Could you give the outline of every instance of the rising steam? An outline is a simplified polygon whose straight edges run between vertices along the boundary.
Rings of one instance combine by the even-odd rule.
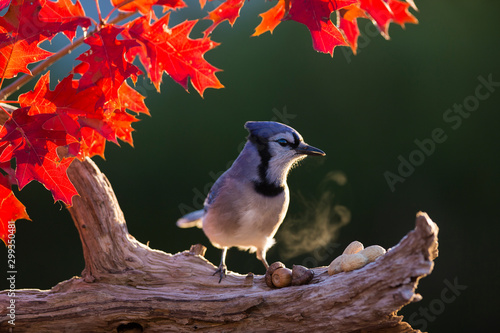
[[[301,216],[292,217],[288,216],[277,234],[280,259],[287,260],[315,250],[321,247],[326,247],[337,238],[340,228],[349,223],[351,216],[349,209],[342,205],[336,203],[333,186],[344,186],[347,182],[347,178],[342,172],[336,171],[332,171],[327,174],[322,182],[325,189],[318,200],[309,200],[299,195],[303,207]]]

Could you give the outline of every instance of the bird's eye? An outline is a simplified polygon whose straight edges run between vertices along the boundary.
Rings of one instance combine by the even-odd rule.
[[[280,144],[280,145],[284,147],[285,146],[289,145],[289,142],[285,139],[279,139],[275,141]]]

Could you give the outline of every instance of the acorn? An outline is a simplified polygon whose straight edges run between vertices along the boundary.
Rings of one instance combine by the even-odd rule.
[[[314,271],[300,265],[293,265],[292,270],[292,276],[291,285],[293,286],[297,286],[306,284],[310,282],[314,276]]]
[[[290,286],[292,282],[292,270],[289,269],[285,267],[281,267],[281,268],[276,269],[272,275],[272,283],[274,287],[280,288]]]
[[[281,262],[274,262],[268,267],[265,275],[265,279],[266,285],[272,288],[276,286],[273,285],[272,279],[272,276],[275,271],[280,268],[286,268],[284,264]]]

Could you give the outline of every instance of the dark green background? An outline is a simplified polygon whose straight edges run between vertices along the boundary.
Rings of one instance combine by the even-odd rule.
[[[379,244],[387,248],[393,246],[414,226],[415,214],[420,210],[426,211],[439,227],[439,253],[433,273],[420,281],[418,290],[424,300],[408,306],[401,312],[417,328],[434,332],[478,332],[495,327],[498,266],[496,242],[498,232],[499,136],[500,87],[454,130],[442,119],[445,111],[474,94],[480,76],[500,82],[499,1],[449,1],[417,1],[419,25],[408,25],[406,30],[391,24],[389,41],[373,34],[373,26],[362,23],[359,55],[354,56],[346,49],[337,48],[334,57],[313,52],[310,35],[304,25],[285,21],[271,34],[249,38],[260,19],[256,15],[269,7],[270,3],[248,2],[233,29],[225,22],[214,34],[212,39],[223,44],[206,54],[206,59],[224,71],[217,75],[226,88],[206,91],[203,100],[191,87],[189,94],[165,75],[161,94],[156,94],[147,83],[139,83],[140,91],[146,95],[152,118],[145,117],[135,126],[134,149],[123,143],[122,148],[109,144],[106,153],[107,161],[95,160],[111,181],[126,217],[130,233],[142,242],[150,242],[151,247],[173,253],[188,249],[191,244],[202,243],[208,247],[206,258],[217,264],[221,252],[211,246],[200,229],[177,229],[174,222],[181,215],[179,204],[194,206],[196,189],[202,192],[213,179],[209,174],[224,171],[237,154],[246,135],[243,125],[247,120],[271,120],[276,109],[295,116],[289,123],[304,136],[307,142],[328,152],[326,158],[305,160],[289,177],[292,199],[287,219],[299,220],[305,210],[312,209],[326,189],[334,191],[333,204],[345,204],[352,214],[351,221],[339,231],[338,237],[318,250],[286,261],[287,265],[313,262],[326,266],[350,241],[359,240],[366,245]],[[81,272],[83,263],[80,241],[69,215],[39,184],[32,183],[17,195],[26,206],[33,222],[19,222],[16,236],[18,273],[16,282],[19,288],[48,288]],[[442,128],[447,137],[403,183],[397,183],[392,193],[384,177],[386,171],[397,173],[399,154],[406,158],[417,148],[414,141],[429,138],[435,128]],[[232,249],[228,255],[228,269],[243,273],[250,271],[261,274],[265,271],[254,255]],[[324,185],[325,175],[334,170],[343,172],[349,181],[343,186]],[[444,302],[443,295],[450,297],[446,281],[468,287],[452,301]],[[278,244],[267,253],[270,262],[283,259],[278,233]],[[200,12],[193,10],[172,17],[178,23],[185,14],[194,19]],[[303,220],[298,228],[310,228],[312,221]],[[209,25],[205,21],[197,31]]]

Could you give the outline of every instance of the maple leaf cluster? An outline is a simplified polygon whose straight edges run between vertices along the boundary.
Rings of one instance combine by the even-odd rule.
[[[0,91],[0,99],[5,99],[13,91],[8,88],[16,85],[18,75],[36,77],[46,67],[83,42],[88,48],[76,58],[77,62],[71,72],[51,89],[50,72],[41,75],[33,90],[20,95],[15,101],[0,101],[19,105],[14,111],[0,106],[0,161],[0,239],[7,242],[7,223],[19,219],[29,219],[24,206],[14,195],[12,187],[17,186],[22,189],[33,180],[40,182],[51,192],[55,201],[59,200],[69,206],[77,192],[67,175],[67,169],[74,160],[97,155],[103,157],[107,140],[117,144],[119,139],[132,145],[132,125],[140,114],[149,114],[142,95],[133,87],[140,76],[149,78],[159,93],[164,71],[187,91],[189,82],[202,97],[206,88],[223,88],[215,74],[220,70],[204,60],[204,54],[219,45],[209,37],[215,28],[226,20],[233,26],[246,0],[225,0],[204,18],[213,21],[200,38],[191,38],[190,34],[199,20],[187,20],[171,28],[169,21],[171,12],[187,6],[182,0],[110,0],[113,8],[107,17],[101,17],[99,2],[95,1],[99,17],[97,21],[87,15],[79,0],[0,0],[0,10],[7,10],[0,20],[0,86],[9,79],[14,82],[6,89]],[[416,9],[413,1],[385,0],[278,0],[275,6],[261,15],[262,21],[256,28],[254,36],[273,31],[281,22],[291,20],[304,24],[310,30],[315,50],[333,55],[335,46],[350,46],[355,53],[359,31],[357,24],[357,18],[370,18],[384,36],[388,38],[388,27],[391,22],[401,25],[418,22],[408,11],[410,6]],[[69,46],[56,53],[45,50],[41,44],[54,38],[58,34],[63,34],[70,42]],[[333,11],[337,13],[337,26],[330,19]],[[205,8],[206,0],[199,0],[201,8]],[[83,36],[76,39],[79,28],[83,31]]]
[[[415,24],[419,22],[409,11],[410,6],[416,10],[413,0],[402,1],[398,0],[278,0],[277,4],[266,12],[261,14],[262,21],[255,30],[254,37],[268,31],[272,32],[283,21],[292,20],[304,24],[310,31],[313,42],[313,47],[316,51],[332,55],[336,46],[350,46],[353,52],[357,52],[357,41],[360,34],[357,21],[358,18],[370,19],[374,23],[385,38],[389,38],[388,30],[391,21],[403,27],[408,23]],[[330,17],[336,11],[337,25],[334,24]]]

